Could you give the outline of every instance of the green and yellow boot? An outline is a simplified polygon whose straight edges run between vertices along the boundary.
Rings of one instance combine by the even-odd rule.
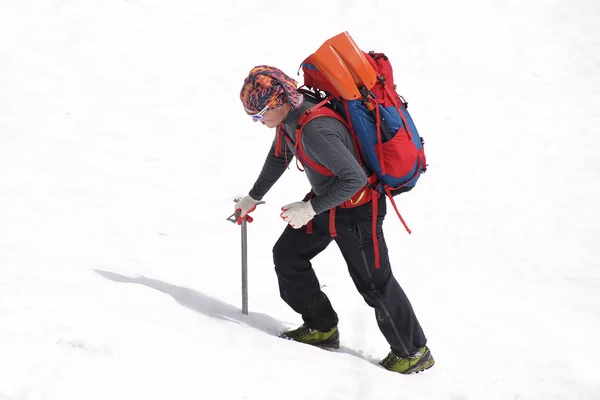
[[[435,362],[427,346],[420,347],[417,352],[408,357],[399,357],[392,352],[389,353],[380,363],[385,369],[403,374],[418,373],[432,367]]]
[[[325,332],[312,329],[304,325],[303,325],[296,329],[283,332],[279,337],[324,348],[330,348],[339,349],[340,345],[339,338],[339,330],[335,327]]]

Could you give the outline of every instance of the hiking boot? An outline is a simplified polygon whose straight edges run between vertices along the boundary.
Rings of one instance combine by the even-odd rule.
[[[435,362],[427,346],[423,346],[416,352],[412,355],[408,357],[399,357],[391,351],[380,363],[385,369],[403,374],[417,373],[431,368]]]
[[[283,332],[279,337],[303,343],[314,345],[319,347],[339,349],[340,345],[339,338],[339,330],[335,327],[325,332],[309,328],[305,324],[296,329]]]

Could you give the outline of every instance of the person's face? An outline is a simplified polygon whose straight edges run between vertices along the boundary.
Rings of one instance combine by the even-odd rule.
[[[260,122],[269,128],[275,128],[284,120],[287,113],[286,102],[282,106],[275,108],[270,108],[267,106],[262,110],[259,113],[253,114],[246,109],[245,108],[246,113],[250,115],[254,122]]]
[[[275,128],[285,119],[285,115],[284,105],[274,109],[269,109],[263,114],[261,119],[252,119],[256,122],[260,122],[264,125],[269,128]]]

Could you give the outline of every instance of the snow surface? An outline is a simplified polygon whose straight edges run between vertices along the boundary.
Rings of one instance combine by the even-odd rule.
[[[600,4],[597,0],[315,1],[292,3],[280,1],[90,0],[0,0],[0,400],[187,399],[392,399],[459,400],[600,399],[600,262],[597,254],[600,232],[600,168],[596,154],[600,146]],[[326,39],[347,29],[363,49],[387,52],[395,67],[396,81],[424,138],[430,169],[413,192],[398,197],[400,209],[414,233],[408,236],[397,218],[389,213],[385,228],[395,274],[409,296],[428,337],[437,365],[424,374],[405,376],[387,372],[376,364],[389,350],[371,310],[357,293],[334,244],[313,262],[320,281],[339,314],[342,349],[330,352],[276,338],[281,329],[300,325],[301,319],[280,300],[270,252],[284,226],[278,215],[281,206],[300,199],[309,190],[305,176],[292,167],[268,195],[249,226],[250,316],[240,313],[240,228],[224,220],[232,211],[232,198],[247,193],[258,174],[274,133],[250,121],[237,98],[244,77],[255,64],[274,64],[294,77],[301,61]]]

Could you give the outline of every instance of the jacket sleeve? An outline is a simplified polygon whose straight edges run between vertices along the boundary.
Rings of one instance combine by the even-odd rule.
[[[276,155],[276,145],[277,137],[276,137],[267,156],[261,172],[249,194],[254,200],[261,200],[282,175],[285,171],[289,162],[293,157],[293,155],[286,145],[282,146],[280,157]]]
[[[335,181],[326,191],[311,200],[312,207],[317,214],[340,205],[359,191],[367,182],[367,175],[356,159],[354,155],[342,141],[341,137],[348,134],[346,126],[331,118],[328,124],[313,124],[316,120],[306,125],[302,138],[303,146],[307,157],[330,170],[335,176]]]

